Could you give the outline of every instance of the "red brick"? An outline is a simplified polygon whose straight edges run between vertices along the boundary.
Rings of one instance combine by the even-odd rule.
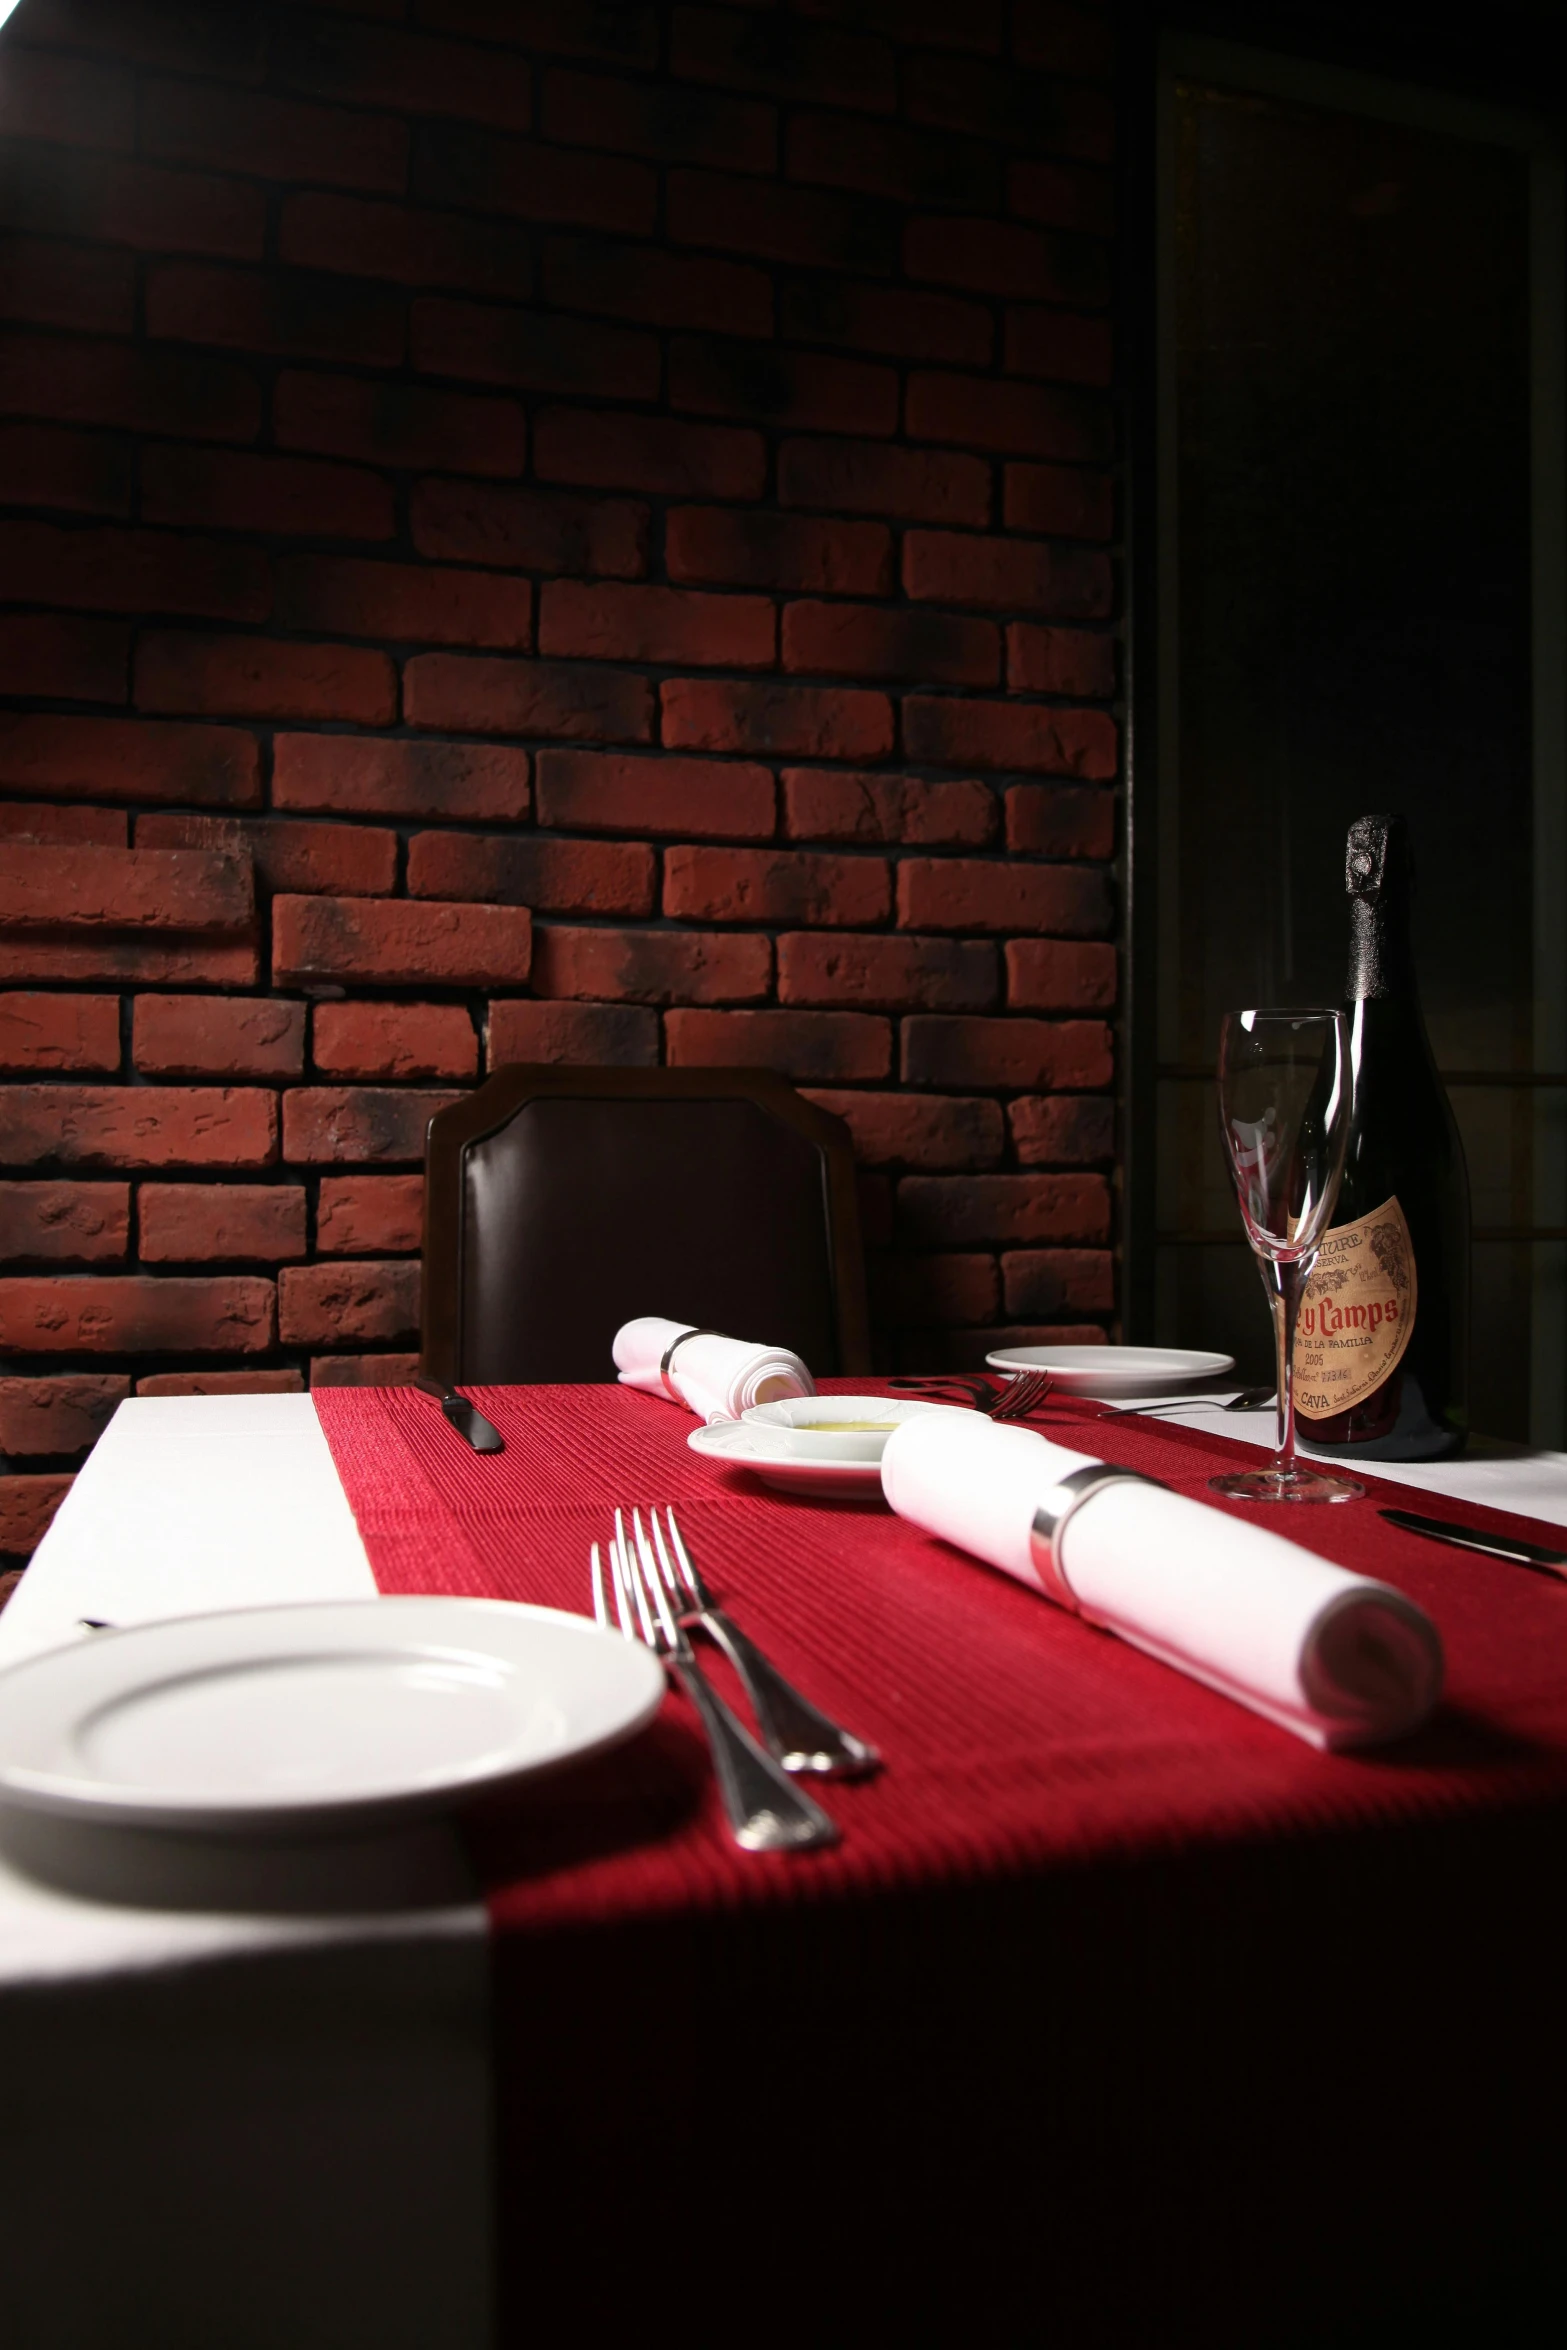
[[[533,460],[539,478],[609,488],[625,488],[672,496],[751,500],[761,496],[766,474],[766,449],[760,434],[750,430],[689,424],[665,417],[552,410],[537,417]]]
[[[284,808],[471,821],[522,820],[529,812],[529,754],[525,751],[499,745],[359,739],[345,736],[279,734],[274,741],[273,805]]]
[[[1060,388],[953,373],[915,372],[909,379],[906,403],[906,429],[915,438],[1027,457],[1092,461],[1103,461],[1112,454],[1113,430],[1109,407],[1101,397],[1072,388]]]
[[[120,1064],[119,1005],[117,996],[20,992],[0,994],[0,1071],[21,1075],[50,1070],[111,1072]]]
[[[125,1257],[129,1244],[129,1185],[124,1183],[0,1182],[0,1257],[10,1261],[35,1259],[62,1262],[88,1262]]]
[[[286,1369],[266,1370],[255,1369],[244,1371],[201,1370],[157,1373],[136,1379],[137,1396],[172,1396],[227,1394],[277,1394],[303,1392],[304,1382],[298,1370]]]
[[[248,861],[206,852],[100,848],[95,846],[13,843],[0,870],[0,926],[9,930],[103,928],[245,932],[254,921],[254,888]]]
[[[250,441],[256,436],[261,418],[261,397],[252,373],[227,359],[108,340],[11,335],[0,346],[0,414],[37,417],[49,423],[97,424],[200,441]]]
[[[357,1163],[423,1165],[426,1130],[431,1117],[462,1096],[452,1092],[360,1086],[352,1087],[309,1087],[289,1091],[283,1098],[283,1157],[291,1164]]]
[[[0,1554],[28,1557],[38,1547],[75,1478],[69,1473],[11,1474],[0,1479]]]
[[[130,630],[116,623],[38,615],[0,618],[0,693],[113,703],[126,702],[130,643]]]
[[[416,835],[409,847],[408,892],[411,897],[519,905],[555,912],[641,916],[652,914],[655,895],[655,864],[652,850],[643,843],[484,836],[431,832]]]
[[[0,317],[77,331],[130,334],[134,329],[136,266],[131,254],[73,245],[59,238],[0,236]]]
[[[1118,749],[1115,721],[1106,712],[960,699],[909,697],[903,704],[904,748],[910,758],[934,764],[1029,771],[1107,781],[1116,775]]]
[[[69,1374],[61,1376],[0,1378],[0,1454],[24,1457],[80,1455],[94,1444],[118,1406],[129,1395],[131,1382],[127,1376],[108,1374]]]
[[[1018,151],[1047,150],[1104,162],[1112,155],[1114,115],[1110,93],[1056,81],[1019,68],[1011,59],[1004,63],[914,55],[906,61],[904,85],[905,111],[914,119],[1005,140]]]
[[[784,506],[813,507],[839,512],[881,514],[900,519],[982,527],[990,520],[990,466],[972,456],[918,449],[867,447],[863,442],[797,439],[784,442],[778,457],[778,497]],[[755,491],[730,491],[728,495],[757,495]]]
[[[894,1351],[899,1371],[924,1373],[986,1370],[990,1353],[1028,1346],[1062,1346],[1105,1342],[1106,1332],[1101,1324],[1059,1323],[1047,1325],[1019,1324],[911,1332],[901,1336]]]
[[[651,336],[515,305],[491,306],[426,296],[414,300],[411,317],[413,365],[419,373],[513,386],[536,392],[652,399],[658,392],[660,365],[657,343]]]
[[[657,10],[636,0],[608,11],[599,0],[416,0],[416,13],[422,21],[443,24],[485,39],[517,41],[533,51],[605,61],[625,69],[656,67],[661,49]]]
[[[138,1200],[139,1253],[143,1262],[201,1262],[224,1260],[277,1263],[307,1255],[306,1200],[302,1186],[207,1184],[142,1184]]]
[[[892,606],[810,601],[788,604],[783,614],[780,652],[784,669],[856,677],[911,678],[921,682],[994,686],[1000,679],[1000,633],[992,622]]]
[[[1015,52],[1023,61],[1062,74],[1107,80],[1114,70],[1115,50],[1112,28],[1104,12],[1092,6],[1082,9],[1061,6],[1058,0],[1020,0],[1013,17],[1013,41]]]
[[[1009,167],[1010,208],[1021,217],[1053,227],[1078,230],[1108,238],[1114,234],[1116,215],[1115,186],[1109,171],[1062,162],[1018,158]]]
[[[885,696],[874,692],[766,683],[745,684],[676,679],[662,684],[663,740],[670,747],[863,760],[885,756],[893,745],[892,710]]]
[[[905,1020],[902,1027],[902,1076],[905,1083],[943,1087],[1018,1089],[1103,1086],[1112,1082],[1114,1067],[1107,1024],[1093,1020],[1050,1022],[1020,1018],[945,1017],[920,1013]]]
[[[643,929],[579,928],[547,924],[538,929],[533,983],[536,995],[658,1005],[747,1002],[766,998],[772,987],[772,948],[767,938],[755,934]]]
[[[890,208],[861,198],[780,183],[677,168],[668,174],[667,203],[668,232],[674,243],[719,249],[806,269],[845,270],[890,277],[898,268],[899,248],[895,218]]]
[[[420,1367],[420,1356],[415,1352],[387,1352],[370,1354],[314,1356],[310,1366],[311,1389],[324,1386],[396,1386],[413,1384]]]
[[[1056,1011],[1108,1011],[1115,1007],[1117,992],[1117,954],[1113,944],[1078,941],[1028,939],[1008,941],[1005,950],[1009,1004],[1017,1008]]]
[[[362,468],[304,458],[162,446],[149,448],[142,459],[143,512],[148,520],[231,528],[258,534],[382,540],[393,536],[394,520],[391,486]]]
[[[801,932],[784,934],[777,942],[779,1001],[787,1005],[849,1005],[867,1008],[967,1011],[988,1009],[998,998],[995,949],[986,943],[873,935],[837,937]]]
[[[556,306],[660,327],[711,328],[733,335],[769,337],[773,330],[773,293],[769,273],[748,265],[634,245],[558,236],[544,244],[541,279],[546,298]],[[703,401],[676,400],[675,405],[705,406]]]
[[[1114,490],[1109,474],[1072,467],[1016,463],[1005,466],[1004,514],[1007,528],[1087,540],[1109,540],[1114,531]]]
[[[397,641],[527,650],[531,642],[532,583],[492,573],[344,558],[288,558],[278,565],[278,621],[283,627],[329,631],[335,634]]]
[[[313,1018],[312,1057],[315,1068],[327,1076],[393,1079],[473,1076],[477,1068],[477,1045],[471,1018],[462,1005],[402,1003],[345,1002],[317,1004]]]
[[[275,818],[239,818],[173,813],[138,818],[137,847],[210,849],[253,860],[257,883],[269,892],[344,894],[385,894],[394,888],[397,868],[397,835],[390,830],[359,825],[301,822]]]
[[[999,210],[1002,192],[1001,161],[988,146],[894,123],[866,123],[838,113],[800,111],[790,115],[785,166],[790,179],[883,197],[897,204],[937,204]]]
[[[6,223],[149,252],[183,252],[239,259],[260,259],[264,244],[265,204],[261,191],[236,180],[115,157],[53,155],[33,149],[24,180],[13,174],[0,196],[0,216]]]
[[[1083,306],[1103,305],[1109,298],[1108,250],[1100,241],[990,218],[938,217],[911,218],[903,235],[905,264],[909,277],[954,286],[967,293],[1038,302],[1063,302]]]
[[[900,387],[895,370],[868,362],[706,337],[675,337],[669,349],[669,399],[674,408],[712,415],[750,417],[779,428],[887,436],[897,431]]]
[[[768,839],[775,827],[773,776],[764,766],[663,756],[641,758],[546,749],[538,757],[538,806],[540,823],[571,830],[627,832],[640,837],[672,836],[723,839]]]
[[[79,1275],[60,1278],[22,1277],[0,1282],[0,1345],[22,1352],[71,1353],[140,1353],[176,1351],[239,1353],[263,1352],[273,1344],[274,1286],[270,1279],[244,1275],[215,1278]]]
[[[237,941],[220,934],[86,928],[66,934],[44,930],[21,930],[0,938],[0,982],[124,986],[255,986],[259,977],[259,952],[255,933]]]
[[[271,25],[269,60],[272,75],[290,87],[356,107],[383,107],[399,113],[449,117],[506,127],[526,127],[531,114],[531,78],[528,63],[518,55],[390,26],[376,27],[314,13],[308,16],[284,15]]]
[[[786,834],[792,839],[899,842],[930,846],[982,846],[989,842],[997,829],[997,798],[990,786],[978,781],[931,783],[907,776],[787,767],[783,772]]]
[[[421,199],[470,211],[512,213],[530,222],[582,226],[638,236],[652,232],[657,207],[658,175],[632,158],[581,154],[548,145],[434,125],[418,135],[413,185]]]
[[[451,473],[508,476],[522,472],[527,438],[523,411],[515,402],[371,380],[287,372],[279,378],[274,395],[274,427],[278,446],[361,460],[376,466],[401,469],[432,467]]]
[[[1111,924],[1111,902],[1104,875],[1093,869],[962,858],[937,859],[908,857],[898,865],[898,919],[900,927],[913,930],[1021,932],[1071,936],[1105,935]]]
[[[915,599],[1025,610],[1070,617],[1103,617],[1112,608],[1113,584],[1109,558],[1095,549],[1053,547],[1040,542],[911,529],[904,539],[903,571],[905,591]]]
[[[132,1058],[140,1073],[162,1076],[274,1079],[298,1077],[303,1069],[305,1005],[274,998],[235,999],[184,995],[142,994],[136,1000],[133,1013]]]
[[[319,182],[328,186],[397,192],[406,181],[408,141],[404,123],[387,117],[188,81],[145,82],[141,96],[141,148],[148,156],[291,182]]]
[[[1022,1166],[1075,1165],[1109,1162],[1114,1150],[1115,1103],[1107,1097],[1057,1095],[1046,1097],[1027,1097],[1010,1103],[1008,1115],[1017,1156]]]
[[[1051,381],[1107,387],[1113,378],[1112,330],[1108,319],[1076,311],[1025,305],[1008,308],[1005,332],[1005,366],[1010,373]]]
[[[1006,1252],[1001,1260],[1006,1312],[1013,1316],[1055,1316],[1074,1313],[1109,1313],[1115,1311],[1114,1263],[1108,1250],[1052,1249]]]
[[[377,1255],[419,1251],[422,1237],[423,1176],[378,1176],[324,1177],[320,1178],[315,1244],[322,1255]]]
[[[920,1246],[961,1247],[992,1242],[1013,1245],[1105,1242],[1110,1230],[1110,1192],[1102,1175],[983,1174],[964,1176],[912,1175],[899,1184],[899,1225],[905,1237]]]
[[[230,728],[176,725],[137,720],[0,713],[0,781],[10,788],[66,799],[82,797],[240,807],[259,806],[261,799],[259,752],[253,736]]]
[[[331,1261],[283,1270],[278,1281],[279,1332],[282,1343],[314,1345],[345,1341],[389,1341],[418,1335],[421,1267],[417,1260],[399,1258],[385,1261]]]
[[[279,229],[279,249],[282,260],[317,271],[522,300],[532,291],[532,250],[525,230],[501,222],[485,221],[410,205],[303,192],[285,199]]]
[[[491,1070],[513,1063],[560,1063],[591,1066],[657,1066],[660,1041],[656,1013],[638,1006],[513,999],[491,1003],[487,1034],[487,1067]]]
[[[1002,1155],[1005,1131],[1000,1104],[980,1097],[941,1097],[855,1091],[807,1091],[807,1097],[849,1123],[857,1160],[872,1166],[899,1165],[922,1170],[975,1169],[994,1164]]]
[[[498,906],[444,904],[356,898],[281,896],[273,904],[274,985],[307,985],[323,980],[350,980],[360,984],[483,986],[518,984],[529,977],[530,917],[525,909]]]
[[[718,96],[706,90],[664,81],[652,85],[557,68],[544,78],[540,127],[553,142],[598,148],[614,155],[638,155],[657,162],[697,161],[716,167],[771,174],[777,163],[776,110],[770,105]]]
[[[886,1078],[891,1064],[891,1024],[886,1019],[858,1012],[785,1010],[715,1011],[681,1008],[665,1014],[666,1053],[670,1066],[765,1067],[817,1084]]]
[[[1085,631],[1042,627],[1016,621],[1007,627],[1008,683],[1015,690],[1058,694],[1091,699],[1110,699],[1115,693],[1116,644],[1113,636]]]
[[[7,1135],[6,1156],[13,1167],[57,1161],[65,1165],[128,1168],[264,1166],[276,1157],[277,1107],[274,1093],[245,1087],[69,1086],[34,1083],[0,1088],[0,1127]]]
[[[1065,785],[1021,785],[1010,787],[1005,794],[1007,847],[1014,851],[1056,857],[1110,860],[1116,851],[1116,804],[1113,792]]]
[[[774,657],[774,612],[770,600],[756,596],[709,594],[659,586],[553,581],[541,588],[539,640],[541,653],[633,661],[699,663],[730,667],[771,665]]]
[[[174,261],[149,273],[145,305],[149,333],[159,338],[283,356],[398,366],[405,356],[406,329],[402,298],[363,286],[346,287],[337,279]]]
[[[386,654],[361,647],[170,631],[143,635],[136,659],[136,697],[139,708],[160,712],[247,716],[264,719],[337,719],[369,725],[386,724],[396,718],[396,673]]]
[[[859,26],[875,28],[901,43],[932,45],[939,49],[999,54],[1003,44],[1006,12],[1002,0],[972,0],[961,12],[952,8],[950,0],[797,0],[800,14],[831,19],[846,14]]]
[[[16,47],[15,38],[8,42],[0,72],[0,137],[44,140],[125,153],[135,150],[136,92],[134,80],[115,68],[80,58]],[[34,30],[34,18],[30,12],[27,30]]]
[[[412,726],[430,729],[456,728],[479,733],[539,735],[604,742],[647,742],[653,738],[653,687],[641,676],[583,665],[426,653],[409,659],[404,670],[405,716]]]
[[[265,620],[272,604],[264,556],[257,550],[218,540],[177,537],[166,532],[118,529],[63,529],[44,522],[16,521],[0,524],[0,598],[113,612],[162,612],[240,620]]]
[[[123,440],[106,434],[81,432],[39,424],[0,425],[0,502],[12,506],[32,506],[98,515],[128,516],[132,507],[135,470],[133,452]]]
[[[987,367],[992,356],[993,331],[989,309],[948,295],[854,280],[813,277],[795,280],[783,290],[781,310],[782,333],[789,339],[835,344],[901,359],[950,362],[957,365]]]
[[[129,815],[123,811],[93,807],[0,801],[0,839],[123,848],[129,845]]]
[[[826,521],[722,509],[676,507],[665,518],[666,566],[671,580],[725,582],[760,587],[874,595],[890,593],[893,571],[890,534],[882,524]]]
[[[93,5],[93,0],[44,0],[30,10],[29,37],[40,38],[47,23],[51,40],[86,47],[139,64],[229,80],[258,81],[264,69],[265,23],[256,13],[244,9],[187,11],[153,4],[134,7]]]
[[[885,920],[891,909],[890,877],[885,859],[791,851],[679,846],[665,852],[663,911],[674,918],[751,923],[797,922],[848,927]]]
[[[875,1258],[870,1265],[873,1314],[878,1325],[904,1326],[931,1323],[979,1324],[993,1320],[1001,1301],[995,1259],[988,1254],[918,1256],[902,1254]]]
[[[411,495],[411,532],[418,553],[442,561],[473,561],[540,571],[548,574],[581,573],[637,578],[647,569],[648,508],[623,500],[581,498],[529,489],[483,487],[462,481],[432,480],[415,483]]]
[[[832,27],[821,30],[772,12],[753,14],[727,8],[676,6],[671,22],[671,71],[678,81],[708,82],[782,98],[813,99],[862,111],[891,113],[897,103],[896,53],[888,42]]]

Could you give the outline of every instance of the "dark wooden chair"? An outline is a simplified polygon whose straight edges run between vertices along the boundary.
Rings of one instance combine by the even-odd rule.
[[[844,1122],[809,1103],[776,1074],[750,1069],[669,1070],[516,1065],[498,1070],[477,1092],[431,1118],[426,1153],[422,1370],[444,1383],[580,1382],[613,1378],[612,1336],[627,1318],[655,1313],[793,1348],[819,1376],[870,1368],[865,1287],[851,1145]]]

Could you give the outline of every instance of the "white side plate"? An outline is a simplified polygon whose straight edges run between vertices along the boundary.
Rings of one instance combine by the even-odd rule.
[[[1139,1397],[1174,1391],[1201,1380],[1221,1377],[1234,1369],[1234,1358],[1227,1354],[1173,1349],[1106,1345],[1062,1345],[997,1350],[986,1355],[991,1368],[1014,1371],[1045,1369],[1060,1392],[1098,1398]]]
[[[786,1448],[788,1439],[783,1429],[766,1429],[749,1422],[721,1422],[693,1429],[686,1439],[690,1448],[704,1457],[749,1470],[775,1488],[826,1498],[863,1500],[882,1498],[880,1461],[831,1460],[793,1455]]]
[[[657,1712],[665,1679],[651,1652],[563,1611],[491,1601],[432,1597],[391,1597],[361,1602],[292,1605],[183,1618],[93,1636],[32,1658],[0,1676],[0,1801],[56,1814],[175,1829],[275,1835],[367,1824],[445,1809],[482,1791],[541,1774],[625,1740]]]

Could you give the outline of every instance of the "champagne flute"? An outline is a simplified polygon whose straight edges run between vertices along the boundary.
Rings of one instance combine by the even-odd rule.
[[[1218,1097],[1222,1137],[1249,1242],[1256,1257],[1274,1323],[1278,1386],[1278,1452],[1272,1467],[1213,1478],[1210,1489],[1230,1497],[1261,1501],[1336,1502],[1360,1497],[1365,1489],[1351,1479],[1302,1466],[1296,1462],[1292,1359],[1299,1304],[1339,1194],[1351,1118],[1352,1086],[1348,1024],[1342,1011],[1251,1009],[1225,1014],[1220,1037]]]

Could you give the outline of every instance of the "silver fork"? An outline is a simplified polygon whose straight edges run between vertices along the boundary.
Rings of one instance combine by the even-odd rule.
[[[799,1850],[835,1842],[839,1831],[828,1814],[792,1782],[780,1766],[746,1731],[703,1676],[687,1637],[674,1614],[636,1511],[632,1512],[636,1551],[627,1543],[622,1510],[615,1510],[615,1534],[608,1546],[619,1628],[626,1639],[641,1637],[655,1652],[696,1709],[708,1741],[721,1794],[735,1841],[748,1851]],[[609,1613],[597,1543],[590,1548],[594,1605],[597,1620],[608,1628]]]
[[[789,1772],[839,1776],[862,1775],[880,1766],[878,1749],[838,1726],[798,1692],[713,1599],[688,1552],[671,1508],[666,1507],[667,1545],[656,1508],[650,1508],[649,1519],[654,1550],[675,1618],[684,1624],[700,1626],[729,1659],[744,1686],[767,1747]]]
[[[1001,1422],[1024,1418],[1047,1396],[1054,1382],[1051,1372],[1038,1369],[1007,1375],[1007,1383],[996,1393],[988,1381],[959,1374],[933,1376],[927,1379],[895,1378],[888,1383],[897,1389],[928,1393],[935,1388],[965,1394],[979,1413]]]

